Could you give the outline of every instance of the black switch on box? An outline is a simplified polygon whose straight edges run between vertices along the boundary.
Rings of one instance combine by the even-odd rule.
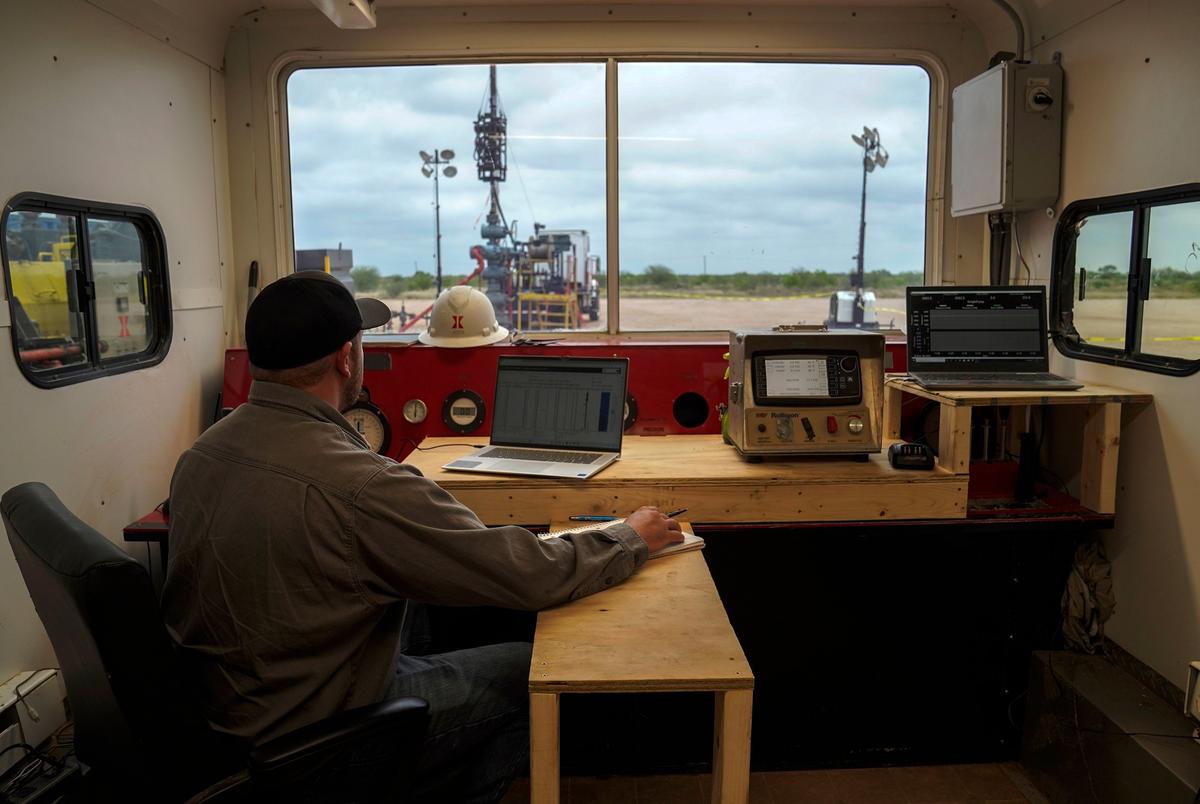
[[[932,452],[927,445],[918,443],[894,443],[889,447],[888,456],[890,464],[896,469],[909,469],[928,470],[934,468],[934,460]]]

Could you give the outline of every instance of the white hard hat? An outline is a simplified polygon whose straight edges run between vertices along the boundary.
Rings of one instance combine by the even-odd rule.
[[[418,340],[423,343],[454,348],[480,346],[496,342],[508,336],[508,330],[498,324],[492,304],[485,294],[470,286],[458,285],[443,291],[434,304],[431,312],[428,329],[419,333]]]

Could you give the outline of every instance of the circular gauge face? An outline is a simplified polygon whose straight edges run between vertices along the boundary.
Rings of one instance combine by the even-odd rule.
[[[623,430],[627,430],[636,422],[638,415],[638,407],[636,399],[631,393],[627,393],[625,400],[623,414]]]
[[[390,444],[391,433],[390,425],[383,413],[378,407],[369,402],[360,400],[344,412],[344,416],[351,425],[364,439],[373,451],[383,454]]]
[[[427,417],[428,412],[426,404],[420,399],[414,398],[406,402],[403,407],[403,417],[409,424],[421,424]]]
[[[473,431],[481,425],[485,417],[486,409],[483,399],[476,393],[468,389],[461,389],[448,395],[442,409],[442,418],[447,427],[459,433],[468,433]]]

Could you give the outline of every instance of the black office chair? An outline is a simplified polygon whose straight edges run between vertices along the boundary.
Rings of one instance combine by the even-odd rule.
[[[145,568],[123,551],[70,513],[44,483],[25,483],[0,496],[0,511],[18,564],[62,668],[75,728],[75,747],[78,760],[89,768],[84,785],[93,800],[170,802],[183,800],[229,803],[246,801],[345,802],[403,801],[403,789],[420,754],[428,721],[428,704],[419,698],[403,698],[348,711],[291,732],[254,749],[213,731],[202,714],[197,692],[163,623],[158,601]]]

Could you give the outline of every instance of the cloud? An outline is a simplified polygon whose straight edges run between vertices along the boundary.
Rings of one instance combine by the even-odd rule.
[[[878,128],[892,161],[868,177],[867,268],[923,269],[927,129],[929,81],[919,67],[896,66],[715,63],[621,63],[619,67],[621,270],[638,271],[650,263],[665,263],[680,272],[697,272],[707,257],[709,272],[789,270],[798,266],[848,271],[857,248],[862,153],[849,139],[865,125]],[[339,241],[355,252],[355,263],[376,265],[387,274],[434,268],[434,183],[421,175],[418,150],[454,149],[458,176],[438,180],[444,270],[464,273],[487,202],[487,186],[477,180],[473,160],[473,119],[486,97],[488,65],[446,65],[305,70],[292,75],[287,88],[296,248],[334,247]],[[593,249],[606,265],[604,67],[599,63],[505,64],[498,68],[499,92],[509,124],[509,173],[500,193],[506,215],[526,237],[535,221],[557,229],[588,229]]]

